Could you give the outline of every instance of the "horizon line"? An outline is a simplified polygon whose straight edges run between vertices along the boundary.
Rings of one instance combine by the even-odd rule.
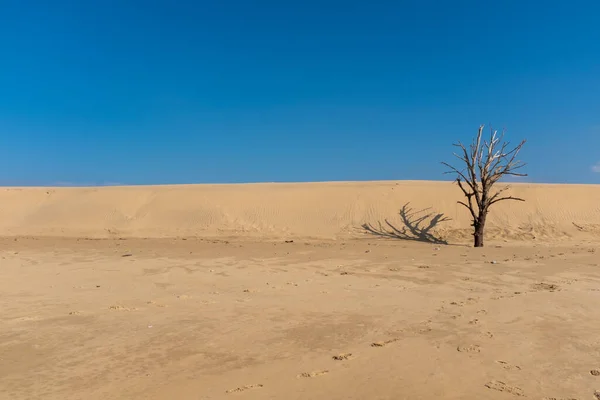
[[[330,184],[343,183],[345,184],[358,183],[449,183],[454,184],[456,180],[408,179],[383,179],[379,180],[327,180],[305,181],[267,181],[200,183],[196,182],[186,183],[161,183],[143,184],[110,182],[104,183],[79,183],[61,182],[45,185],[10,185],[0,184],[0,188],[9,189],[32,189],[39,188],[43,189],[96,188],[146,187],[175,186],[226,186],[249,185],[288,185],[292,184],[296,185],[309,184]],[[568,185],[591,186],[597,186],[600,184],[594,183],[545,182],[533,182],[520,180],[518,181],[503,181],[498,183],[509,185]]]

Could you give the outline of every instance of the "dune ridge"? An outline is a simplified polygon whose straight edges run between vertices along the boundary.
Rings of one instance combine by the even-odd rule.
[[[121,237],[142,238],[195,237],[216,238],[223,237],[340,239],[374,235],[365,231],[365,225],[376,232],[427,241],[432,238],[460,240],[468,238],[471,231],[468,211],[456,203],[461,197],[460,191],[452,182],[416,181],[379,181],[373,182],[274,183],[96,187],[90,188],[61,188],[51,187],[19,188],[0,188],[0,236],[44,236],[102,238]],[[496,204],[489,215],[488,237],[512,239],[543,238],[552,239],[582,235],[600,237],[600,185],[520,184],[511,184],[511,194],[525,198],[526,202],[507,201]],[[436,216],[439,223],[428,226]],[[404,205],[405,216],[399,215]]]

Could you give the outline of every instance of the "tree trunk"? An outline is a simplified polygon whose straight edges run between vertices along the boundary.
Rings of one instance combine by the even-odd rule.
[[[474,247],[484,247],[484,239],[483,228],[479,227],[475,230],[474,237]]]
[[[474,225],[474,247],[484,247],[484,231],[486,219],[486,215],[485,214],[481,215],[480,215],[478,219]]]

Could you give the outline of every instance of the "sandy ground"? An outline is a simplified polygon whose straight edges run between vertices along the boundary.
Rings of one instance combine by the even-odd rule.
[[[541,399],[592,399],[600,386],[600,256],[595,251],[600,241],[600,186],[514,184],[509,192],[528,201],[499,203],[489,214],[486,249],[468,248],[470,228],[467,211],[456,204],[461,192],[449,182],[335,182],[295,184],[203,185],[84,188],[0,188],[0,399],[29,399],[503,399],[522,397]]]
[[[483,249],[366,236],[362,239],[273,241],[259,240],[146,239],[98,240],[48,238],[0,238],[0,399],[500,399],[524,397],[538,399],[593,399],[600,381],[593,371],[600,368],[600,259],[593,239],[537,242],[492,241]]]

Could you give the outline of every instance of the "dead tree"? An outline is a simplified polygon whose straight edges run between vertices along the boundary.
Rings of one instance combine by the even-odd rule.
[[[497,131],[490,129],[489,141],[482,138],[484,125],[481,125],[477,135],[468,149],[460,142],[453,145],[461,149],[459,153],[453,153],[465,167],[459,169],[448,163],[441,163],[450,169],[447,173],[457,175],[456,181],[467,200],[457,202],[469,210],[472,220],[472,226],[474,230],[474,247],[484,247],[484,232],[487,216],[491,206],[501,201],[508,200],[524,201],[524,199],[503,194],[509,187],[505,186],[494,192],[492,188],[502,178],[506,176],[527,176],[527,174],[516,172],[527,164],[516,159],[525,142],[525,140],[510,150],[510,143],[503,141],[504,133],[498,135]]]

